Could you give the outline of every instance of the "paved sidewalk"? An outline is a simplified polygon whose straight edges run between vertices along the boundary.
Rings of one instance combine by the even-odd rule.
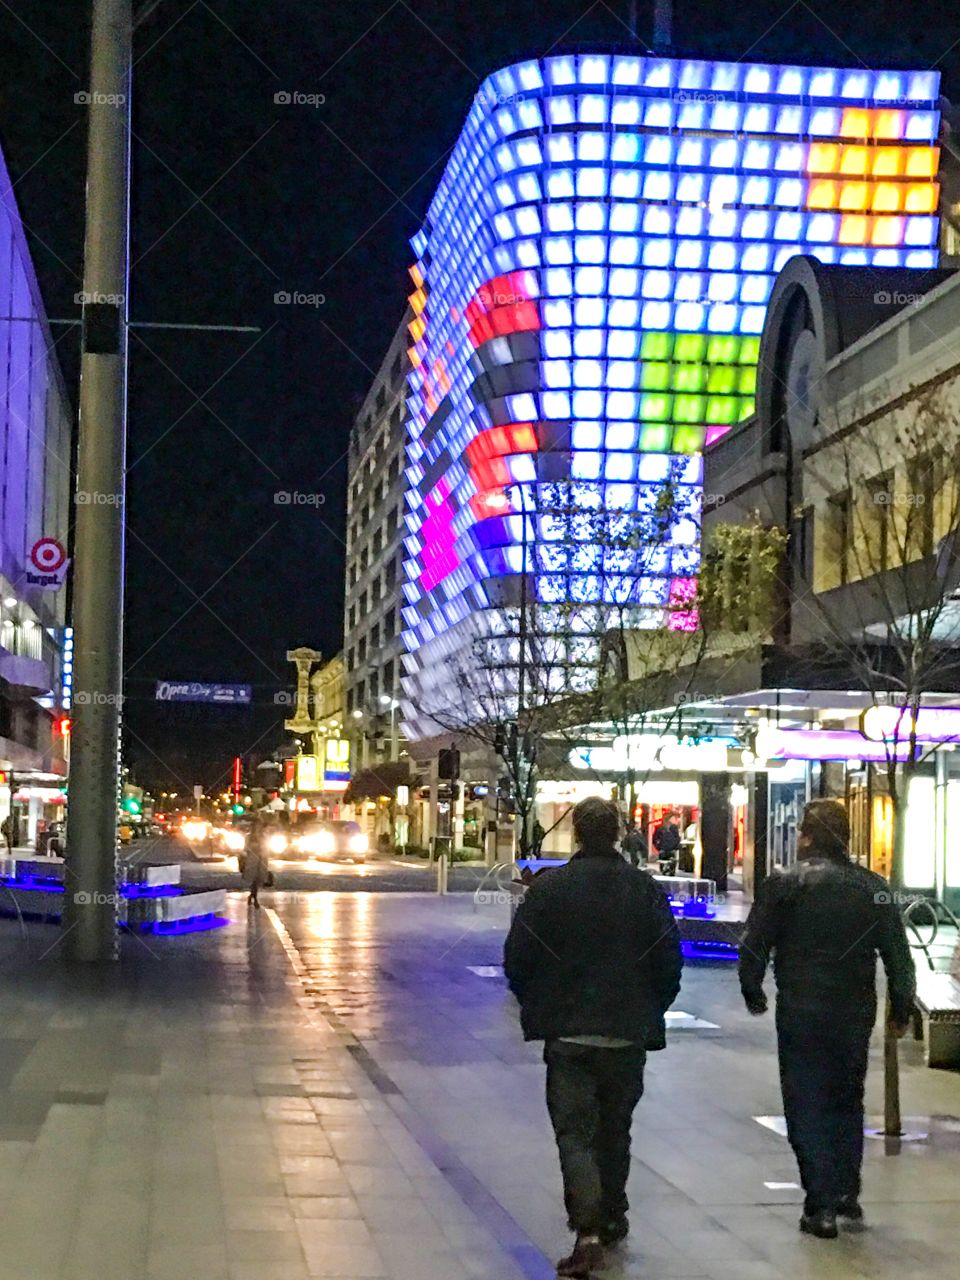
[[[0,1197],[4,1206],[0,1280],[299,1280],[319,1276],[412,1280],[546,1280],[566,1242],[555,1153],[543,1103],[539,1049],[524,1045],[497,966],[506,914],[500,906],[474,910],[466,899],[316,892],[274,896],[264,911],[248,914],[239,896],[230,900],[234,924],[211,934],[124,940],[126,963],[117,973],[63,972],[50,949],[57,931],[0,921]],[[904,1099],[908,1113],[936,1117],[929,1140],[892,1159],[870,1143],[865,1200],[872,1230],[831,1244],[800,1237],[796,1230],[798,1191],[767,1186],[796,1180],[786,1141],[753,1118],[779,1113],[771,1022],[750,1019],[738,1006],[734,973],[726,967],[687,969],[674,1027],[667,1052],[651,1056],[647,1095],[638,1112],[631,1183],[634,1235],[605,1275],[673,1280],[772,1280],[776,1277],[954,1280],[960,1248],[960,1121],[960,1076],[925,1069],[914,1044],[905,1044]],[[874,1069],[870,1096],[877,1105],[879,1074]]]

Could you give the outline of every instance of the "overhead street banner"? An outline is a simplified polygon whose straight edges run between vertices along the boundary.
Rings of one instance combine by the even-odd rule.
[[[158,681],[156,685],[155,700],[167,702],[185,702],[227,705],[249,705],[252,701],[252,686],[247,684],[235,684],[165,681]]]

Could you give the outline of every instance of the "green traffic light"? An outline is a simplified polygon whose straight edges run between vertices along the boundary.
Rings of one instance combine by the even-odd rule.
[[[134,815],[140,813],[141,809],[140,802],[134,798],[130,797],[123,800],[123,807],[126,812]]]
[[[244,813],[244,805],[235,803],[231,806],[231,810],[234,815],[239,815]]]

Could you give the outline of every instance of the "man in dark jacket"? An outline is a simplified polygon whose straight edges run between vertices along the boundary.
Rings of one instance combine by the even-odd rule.
[[[626,1184],[629,1170],[631,1118],[642,1093],[646,1051],[665,1048],[664,1015],[680,989],[681,960],[678,933],[669,905],[651,876],[629,865],[616,851],[619,823],[616,807],[599,798],[589,798],[573,809],[573,827],[579,850],[566,865],[535,878],[517,912],[505,946],[505,973],[520,1004],[524,1039],[546,1041],[547,1103],[559,1150],[568,1219],[577,1236],[573,1253],[558,1264],[558,1276],[585,1277],[603,1261],[603,1247],[628,1234]]]
[[[833,800],[816,800],[806,807],[798,835],[799,864],[770,878],[751,913],[741,949],[740,982],[748,1010],[758,1016],[768,1009],[762,985],[769,957],[773,951],[777,998],[776,1022],[785,1120],[806,1196],[800,1230],[824,1238],[837,1237],[837,1215],[862,1224],[863,1214],[859,1202],[863,1141],[864,1093],[870,1036],[877,1016],[876,957],[879,952],[887,977],[892,1029],[901,1036],[910,1022],[915,996],[914,966],[904,928],[885,879],[851,861],[848,854],[849,826],[844,806]]]
[[[631,822],[621,841],[621,850],[626,855],[633,866],[645,865],[649,858],[649,850],[645,834]]]

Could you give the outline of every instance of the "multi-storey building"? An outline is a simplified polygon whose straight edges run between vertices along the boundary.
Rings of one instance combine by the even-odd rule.
[[[401,750],[398,713],[400,690],[400,603],[402,540],[404,529],[404,431],[406,380],[408,370],[406,318],[398,329],[354,423],[351,434],[348,466],[347,555],[344,626],[344,657],[346,688],[346,732],[352,737],[354,770],[397,759]]]
[[[428,738],[444,727],[441,712],[464,701],[457,679],[479,634],[500,652],[502,687],[517,687],[520,644],[514,626],[518,599],[600,607],[628,592],[638,626],[691,626],[684,604],[697,573],[702,450],[753,413],[760,334],[776,273],[798,252],[840,265],[931,268],[937,264],[938,74],[683,60],[585,53],[523,62],[490,76],[475,100],[414,245],[406,472],[409,489],[405,537],[403,718],[411,738]],[[567,504],[634,513],[650,510],[668,481],[682,497],[668,536],[639,575],[596,564],[604,549],[565,537],[551,516],[549,490],[562,486]]]
[[[9,176],[0,157],[0,317],[0,378],[0,772],[0,819],[12,813],[20,843],[33,843],[39,820],[63,816],[66,743],[62,707],[68,707],[72,668],[66,610],[66,550],[68,546],[72,427],[72,416]]]

